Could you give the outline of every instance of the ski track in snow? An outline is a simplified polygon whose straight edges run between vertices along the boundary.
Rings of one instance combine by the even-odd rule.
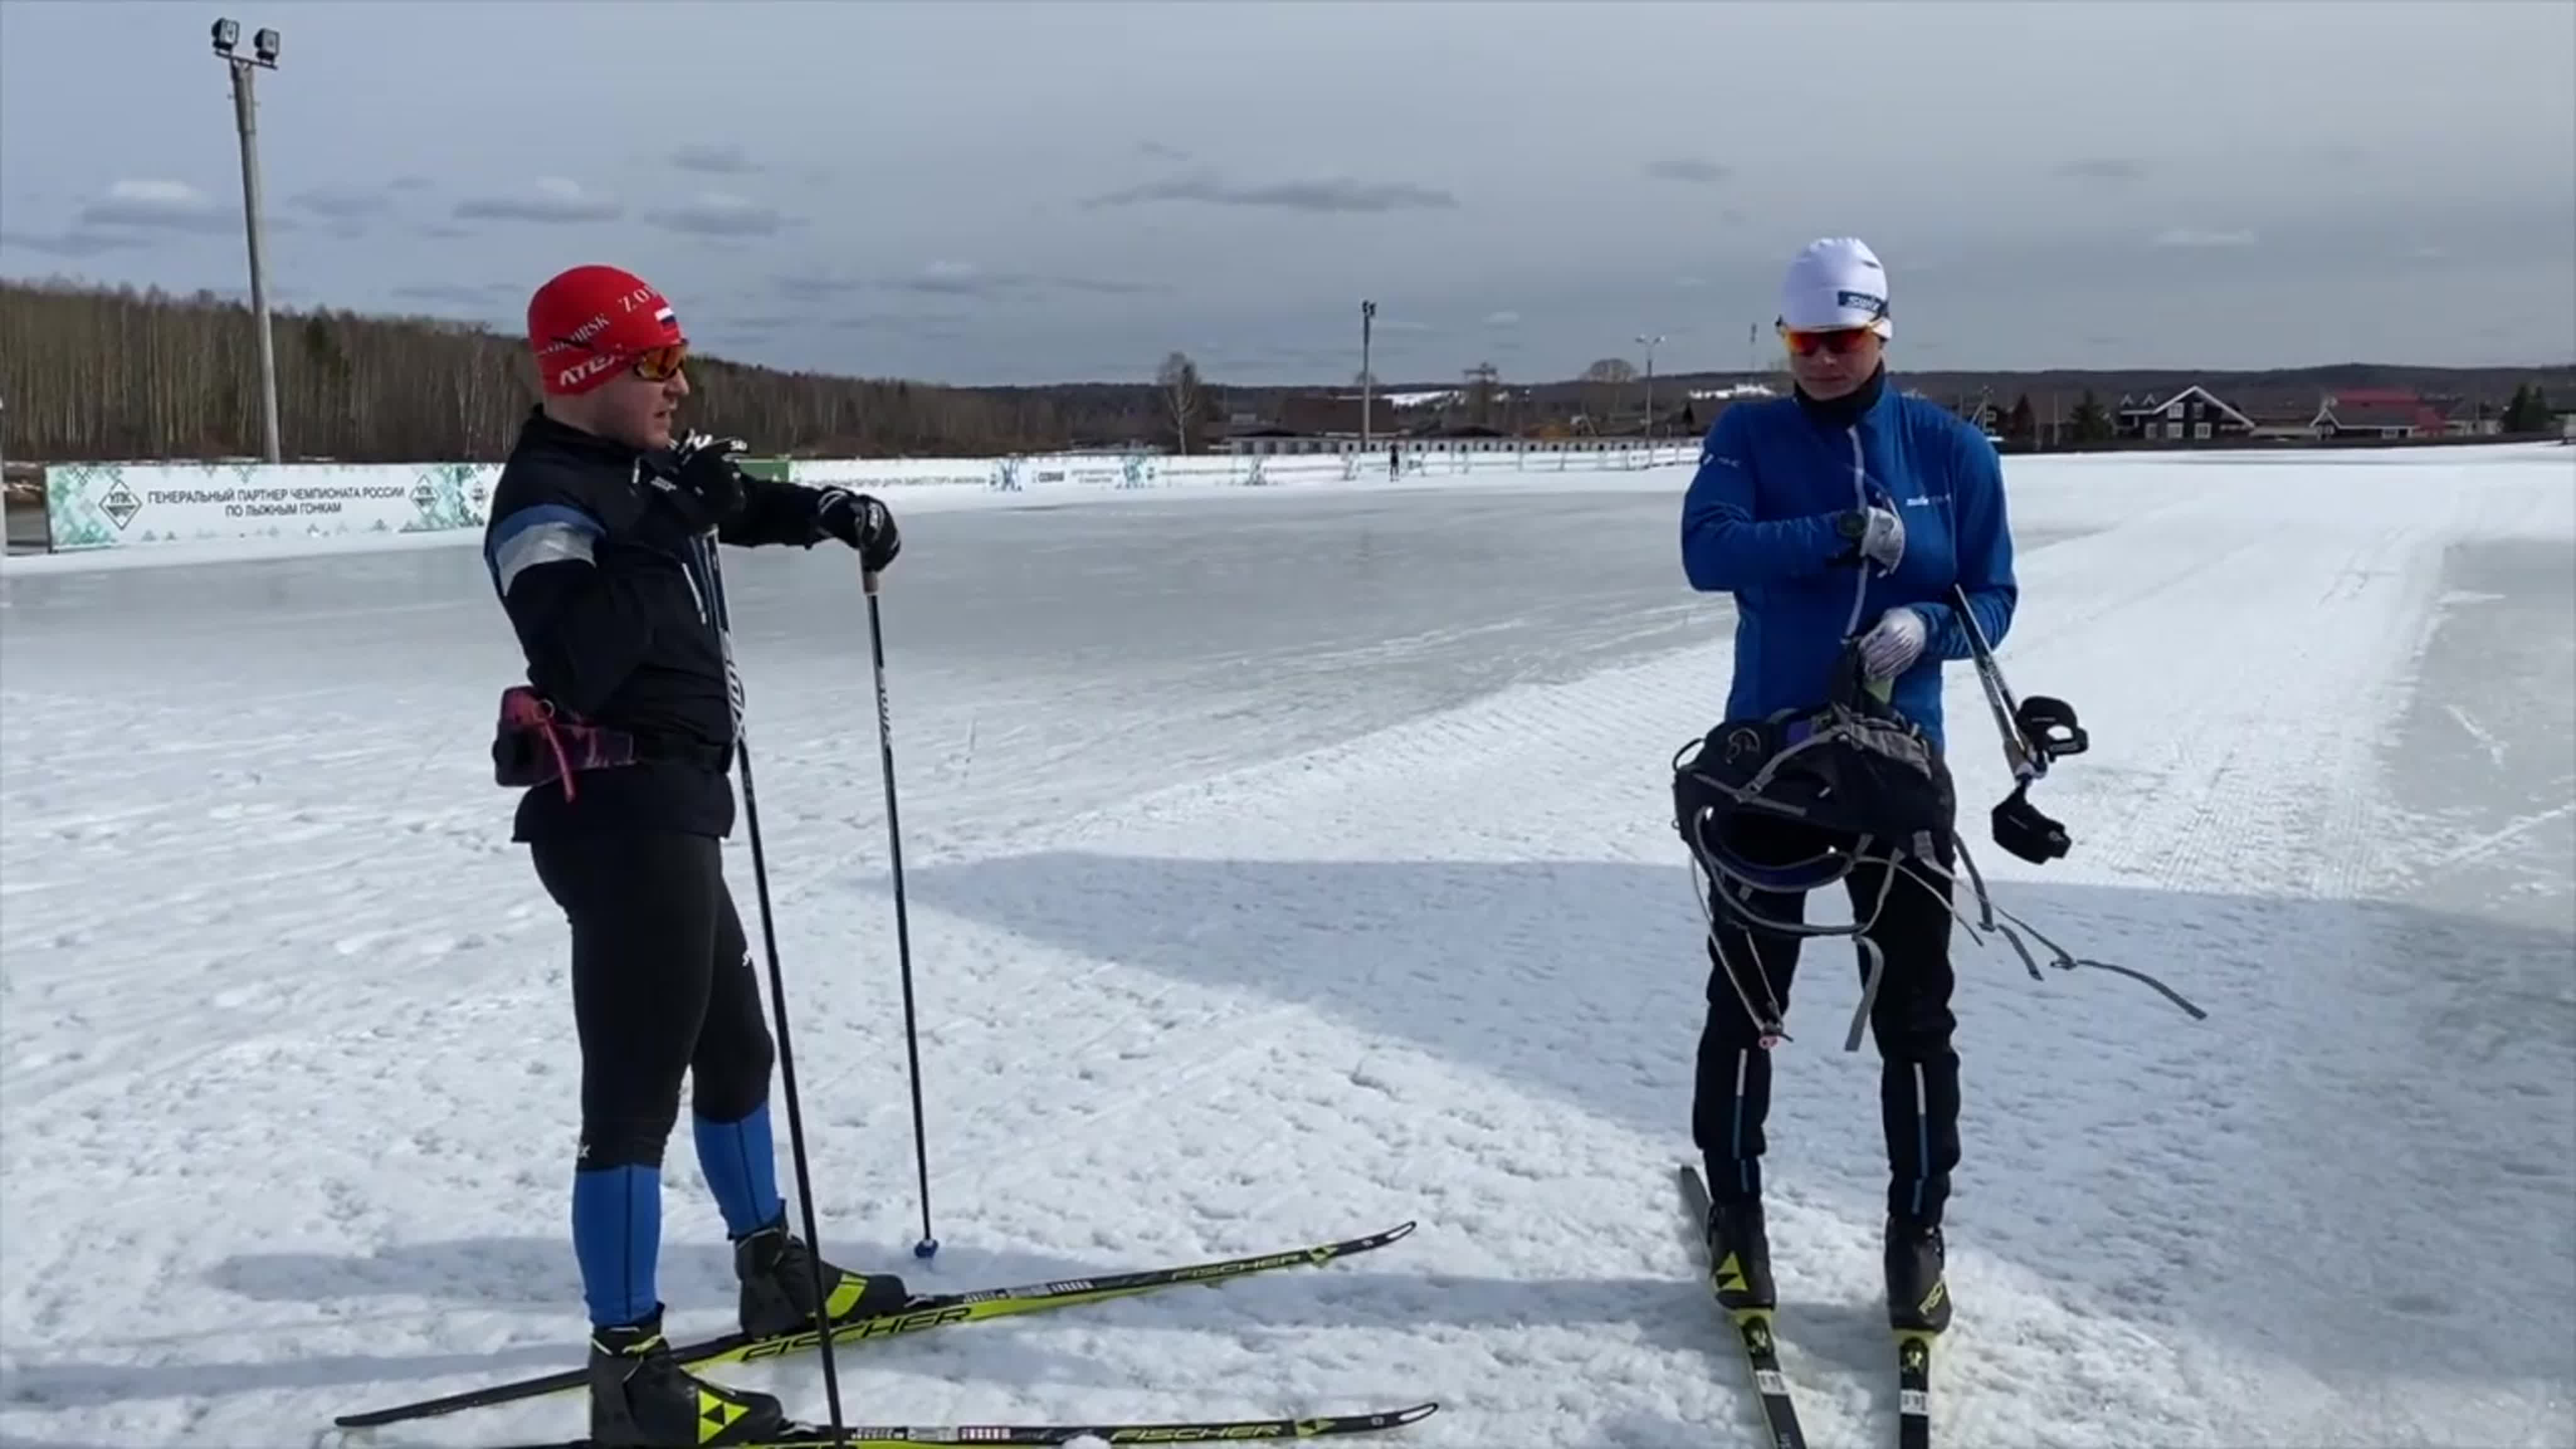
[[[1717,722],[1726,637],[1563,684],[1525,685],[1351,741],[1280,755],[1296,728],[1258,719],[1146,780],[1071,765],[1109,701],[1046,699],[1053,720],[922,689],[889,622],[939,1260],[909,1258],[919,1226],[876,769],[861,682],[749,681],[779,931],[826,1250],[946,1289],[1273,1248],[1420,1219],[1413,1238],[1337,1267],[843,1351],[842,1397],[854,1419],[928,1421],[1338,1411],[1440,1398],[1444,1412],[1387,1444],[1649,1446],[1753,1440],[1758,1420],[1733,1346],[1708,1305],[1674,1195],[1706,965],[1667,794],[1672,752]],[[1951,1221],[1957,1322],[1936,1367],[1936,1442],[1985,1445],[2576,1445],[2574,941],[2408,904],[2484,851],[2561,851],[2571,781],[2549,768],[2512,813],[2472,830],[2415,818],[2393,802],[2388,744],[2453,591],[2444,560],[2463,539],[2576,540],[2576,457],[2523,449],[2333,460],[2012,460],[2015,521],[2087,530],[2022,554],[2023,612],[1999,652],[2013,687],[2074,701],[2094,742],[2036,790],[2078,840],[2071,858],[2032,868],[1988,844],[1980,815],[2009,785],[1972,669],[1954,667],[1946,701],[1966,836],[1999,901],[2075,952],[2153,971],[2213,1014],[2194,1023],[2137,982],[2086,970],[2031,981],[2002,943],[1959,943],[1967,1150]],[[60,678],[30,665],[18,634],[0,715],[0,1434],[36,1444],[307,1444],[332,1413],[562,1365],[578,1353],[578,1287],[562,1225],[575,1087],[558,920],[506,838],[506,801],[480,776],[487,682],[469,668],[382,662],[357,685],[285,699],[186,689],[120,665]],[[1878,1283],[1876,1057],[1839,1050],[1857,988],[1846,949],[1812,944],[1776,1087],[1770,1183],[1786,1360],[1815,1444],[1886,1441],[1896,1407]],[[669,1160],[663,1285],[676,1335],[726,1327],[730,1268],[683,1132]],[[575,1431],[572,1398],[381,1432],[374,1443],[462,1445]],[[1295,660],[1318,677],[1403,669],[1426,635]],[[2465,698],[2442,724],[2488,760],[2527,746]],[[812,1359],[734,1374],[821,1413]],[[2505,954],[2545,984],[2502,1016],[2476,992]],[[294,630],[242,616],[243,649],[293,649]],[[752,875],[739,832],[728,860],[748,920]]]

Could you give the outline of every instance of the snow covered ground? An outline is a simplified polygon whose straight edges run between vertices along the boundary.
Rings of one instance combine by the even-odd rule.
[[[1633,1446],[1753,1442],[1757,1423],[1732,1346],[1701,1289],[1675,1197],[1703,975],[1697,908],[1666,816],[1669,758],[1723,703],[1727,610],[1678,578],[1675,468],[1614,481],[921,511],[885,603],[941,1255],[922,1267],[864,621],[845,553],[729,554],[763,819],[828,1250],[950,1288],[1270,1249],[1419,1218],[1404,1243],[1342,1266],[844,1351],[842,1391],[856,1418],[925,1421],[1336,1411],[1442,1400],[1399,1444]],[[1939,1366],[1938,1436],[1977,1446],[2576,1445],[2576,452],[2516,450],[2015,462],[2025,604],[2001,657],[2017,688],[2071,698],[2095,740],[2039,789],[2078,847],[2044,869],[1980,850],[1999,900],[2078,952],[2153,970],[2212,1012],[2204,1024],[2104,972],[2027,977],[2004,947],[1962,948],[1966,1158],[1951,1221],[1958,1322]],[[332,1414],[578,1361],[580,1304],[563,1223],[576,1102],[560,923],[512,846],[484,750],[510,644],[470,548],[202,566],[7,571],[0,604],[0,1437],[26,1446],[310,1444]],[[1895,1400],[1877,1284],[1875,1057],[1838,1049],[1857,982],[1826,944],[1801,978],[1778,1088],[1771,1176],[1786,1355],[1816,1444],[1893,1442]],[[673,1155],[664,1287],[680,1334],[722,1328],[731,1298],[717,1220],[683,1144]],[[566,1398],[382,1432],[373,1443],[462,1445],[576,1432]],[[2008,783],[1971,673],[1949,695],[1963,804],[1972,823]],[[821,1413],[811,1357],[736,1374]]]

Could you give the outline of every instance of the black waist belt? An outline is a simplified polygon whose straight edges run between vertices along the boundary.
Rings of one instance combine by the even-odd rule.
[[[575,775],[645,763],[678,763],[717,775],[730,770],[733,748],[685,735],[637,732],[594,723],[561,711],[524,685],[505,690],[493,748],[496,783],[508,787],[531,787],[561,781],[567,800],[575,796]]]

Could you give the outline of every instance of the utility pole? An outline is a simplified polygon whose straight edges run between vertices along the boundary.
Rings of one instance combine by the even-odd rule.
[[[1373,300],[1364,299],[1361,304],[1362,332],[1362,363],[1360,380],[1362,388],[1361,433],[1361,451],[1364,455],[1373,453],[1371,418],[1371,407],[1374,381],[1370,363],[1373,320],[1376,313],[1376,305]]]
[[[1653,445],[1655,434],[1655,416],[1653,404],[1654,366],[1654,349],[1666,339],[1661,333],[1650,337],[1640,333],[1634,338],[1645,350],[1645,436],[1650,449]]]
[[[264,454],[271,464],[282,462],[274,345],[267,295],[259,169],[257,161],[255,71],[276,68],[281,37],[275,29],[262,28],[253,35],[253,54],[246,57],[235,53],[241,28],[234,20],[221,17],[211,27],[213,50],[229,67],[242,170],[248,256],[262,380]]]

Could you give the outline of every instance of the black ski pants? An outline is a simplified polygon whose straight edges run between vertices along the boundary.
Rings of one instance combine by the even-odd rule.
[[[1881,1111],[1889,1178],[1887,1211],[1902,1222],[1939,1223],[1959,1158],[1959,1062],[1953,1044],[1950,882],[1907,863],[1892,883],[1884,866],[1856,868],[1844,881],[1858,921],[1877,906],[1877,920],[1868,934],[1884,955],[1883,967],[1869,1026],[1881,1059]],[[1709,946],[1708,1013],[1697,1056],[1692,1133],[1719,1199],[1758,1199],[1774,1062],[1742,997],[1749,994],[1755,1011],[1786,1013],[1802,940],[1775,934],[1752,932],[1720,911]],[[1756,895],[1752,908],[1773,921],[1803,922],[1804,894]],[[1945,840],[1938,858],[1944,870],[1954,867],[1955,854]],[[1855,941],[1849,948],[1861,973],[1868,967]],[[1736,965],[1743,995],[1729,977],[1725,962]]]
[[[603,832],[546,836],[532,843],[534,865],[544,887],[569,918],[572,933],[571,988],[582,1061],[580,1165],[588,1170],[630,1165],[659,1166],[677,1116],[683,1076],[692,1076],[694,1111],[714,1121],[736,1122],[766,1098],[774,1049],[745,935],[721,871],[721,843],[713,837],[677,833]]]

